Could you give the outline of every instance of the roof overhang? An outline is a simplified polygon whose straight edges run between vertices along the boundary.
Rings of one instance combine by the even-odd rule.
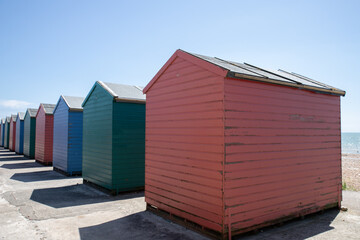
[[[267,83],[273,84],[280,85],[302,89],[318,92],[328,94],[343,96],[345,96],[346,92],[338,89],[331,89],[319,88],[302,84],[298,84],[294,83],[280,81],[268,78],[263,78],[249,75],[236,73],[229,71],[226,77],[231,78],[249,80]]]
[[[310,82],[314,82],[324,87],[325,88],[307,85],[282,76],[280,77],[284,79],[284,81],[282,81],[270,78],[266,76],[258,76],[243,74],[237,72],[233,72],[225,68],[208,61],[188,52],[178,49],[163,66],[148,84],[142,92],[146,94],[153,85],[174,61],[178,57],[183,59],[214,73],[219,75],[219,76],[237,79],[242,80],[240,79],[267,83],[286,86],[301,89],[322,93],[334,95],[345,96],[346,92],[340,89],[334,88],[327,85],[302,76],[297,74],[291,73],[291,74]],[[276,76],[278,74],[271,72],[272,75]],[[267,72],[264,68],[260,70]],[[250,64],[245,64],[250,66]]]

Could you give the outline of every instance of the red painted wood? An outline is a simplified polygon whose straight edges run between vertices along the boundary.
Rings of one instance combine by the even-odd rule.
[[[15,151],[16,135],[16,121],[13,121],[13,120],[12,116],[10,121],[9,140],[9,150],[14,151]]]
[[[222,78],[190,61],[186,61],[177,56],[147,93],[146,120],[146,140],[145,195],[146,201],[174,214],[182,216],[206,227],[220,229],[220,225],[223,219],[222,181],[223,177],[222,173],[224,154],[223,95],[222,84]]]
[[[196,57],[181,50],[177,50],[172,56],[159,71],[144,89],[144,93],[147,93],[152,86],[153,86],[155,82],[161,79],[162,75],[168,70],[171,65],[175,64],[179,64],[185,60],[186,61],[195,65],[199,68],[200,67],[214,74],[218,75],[222,77],[226,77],[227,71],[219,67],[207,62],[200,59]],[[182,73],[181,70],[184,69],[180,67],[178,73]],[[178,63],[175,61],[177,59]]]
[[[146,121],[145,202],[216,231],[225,232],[229,228],[234,231],[268,224],[282,217],[308,213],[338,202],[341,197],[341,180],[340,97],[283,86],[252,81],[226,78],[223,70],[182,51],[178,51],[164,66],[143,91],[147,93]]]
[[[36,123],[35,146],[35,159],[41,162],[47,163],[51,163],[52,162],[53,152],[53,115],[51,114],[45,114],[45,112],[42,105],[40,105],[40,106],[37,113],[36,119]]]
[[[243,228],[266,222],[270,222],[278,218],[315,206],[322,208],[329,203],[336,203],[341,192],[337,190],[341,181],[341,174],[339,168],[341,159],[340,154],[341,141],[340,136],[340,97],[323,94],[318,94],[303,90],[248,81],[225,79],[225,138],[226,150],[225,183],[225,205],[231,209],[233,228]],[[322,200],[327,203],[321,205]]]

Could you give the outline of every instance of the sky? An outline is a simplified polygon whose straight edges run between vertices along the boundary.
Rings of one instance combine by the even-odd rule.
[[[57,103],[60,95],[79,96],[85,97],[95,82],[99,81],[145,86],[177,49],[239,62],[245,62],[269,69],[281,69],[298,73],[347,91],[346,97],[341,97],[342,132],[360,132],[360,1],[312,1],[264,1],[250,1],[238,0],[234,1],[188,0],[175,1],[155,0],[148,1],[72,0],[16,0],[0,0],[0,118],[25,110],[29,107],[38,107],[40,103]]]

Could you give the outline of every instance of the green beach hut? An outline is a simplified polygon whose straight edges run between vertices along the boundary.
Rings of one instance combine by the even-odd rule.
[[[9,148],[9,143],[10,129],[10,125],[11,117],[7,116],[5,120],[4,135],[4,148]]]
[[[32,108],[28,108],[25,114],[24,121],[24,147],[23,151],[25,156],[32,158],[34,158],[35,154],[35,141],[36,123],[36,119],[37,109]]]
[[[110,83],[105,83],[98,80],[89,92],[82,105],[83,109],[83,166],[82,175],[85,183],[89,182],[101,187],[109,190],[114,194],[125,191],[129,191],[143,189],[144,185],[145,153],[145,104],[146,100],[141,87]]]

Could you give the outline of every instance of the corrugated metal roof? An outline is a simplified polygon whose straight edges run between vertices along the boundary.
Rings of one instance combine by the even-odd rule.
[[[27,112],[30,116],[31,117],[36,117],[36,116],[38,109],[30,108],[29,109],[28,107]]]
[[[25,114],[24,112],[18,112],[17,117],[21,118],[20,119],[20,120],[24,120]]]
[[[268,82],[277,84],[309,89],[322,92],[333,93],[339,95],[345,95],[345,91],[311,79],[295,73],[290,73],[283,70],[269,70],[245,63],[240,63],[229,61],[214,57],[210,57],[202,55],[185,52],[187,53],[229,71],[228,73],[228,77],[242,78],[246,78],[254,80]]]
[[[53,112],[55,108],[56,105],[54,104],[46,104],[42,103],[41,105],[42,105],[46,114],[53,114]]]
[[[84,98],[83,97],[67,96],[62,96],[62,97],[70,109],[75,109],[80,110],[84,109],[82,108],[82,104],[84,100]]]
[[[146,95],[142,93],[143,87],[127,85],[122,84],[110,83],[98,81],[98,83],[102,86],[115,98],[120,100],[139,101],[145,102],[146,100]]]

